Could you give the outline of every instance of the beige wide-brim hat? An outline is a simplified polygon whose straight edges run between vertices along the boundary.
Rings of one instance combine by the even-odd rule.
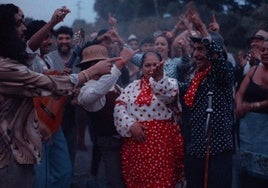
[[[86,47],[82,52],[82,61],[75,66],[79,67],[85,64],[85,63],[89,63],[98,61],[107,59],[109,58],[108,54],[108,50],[104,46],[100,45],[93,45]]]

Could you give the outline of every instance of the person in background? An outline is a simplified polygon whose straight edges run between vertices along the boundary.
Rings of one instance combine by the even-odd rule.
[[[17,6],[13,4],[0,4],[0,22],[1,26],[0,35],[0,102],[1,106],[0,111],[1,118],[0,125],[0,186],[14,188],[19,187],[28,188],[33,186],[34,165],[40,162],[41,158],[41,136],[39,128],[38,118],[34,106],[33,97],[53,95],[71,95],[77,86],[81,85],[90,79],[90,77],[96,74],[107,74],[111,71],[112,62],[108,60],[102,61],[88,69],[80,73],[76,74],[56,76],[50,75],[50,76],[35,72],[29,69],[30,65],[28,64],[29,56],[26,52],[26,46],[25,35],[26,27],[24,23],[24,15],[21,9]],[[66,8],[56,10],[59,12],[58,21],[62,21],[70,11]]]
[[[54,34],[56,38],[56,45],[57,49],[53,51],[48,54],[48,57],[52,59],[55,63],[56,70],[61,71],[62,71],[66,68],[68,68],[66,66],[72,54],[72,48],[73,36],[73,32],[72,28],[66,26],[62,26],[55,30]],[[71,67],[72,68],[74,65]]]
[[[178,85],[176,79],[169,78],[164,74],[163,69],[164,62],[162,60],[161,55],[154,51],[150,51],[143,54],[142,59],[142,71],[143,75],[140,80],[136,80],[131,83],[124,89],[116,100],[116,104],[114,110],[114,123],[118,132],[123,138],[122,158],[123,170],[123,174],[127,187],[168,187],[173,188],[179,180],[182,180],[184,172],[184,144],[179,125],[175,124],[172,118],[172,111],[166,106],[175,100],[178,93]]]
[[[240,50],[238,53],[237,64],[235,70],[235,89],[236,93],[238,91],[243,80],[247,73],[250,69],[251,67],[259,64],[261,60],[261,56],[260,56],[262,48],[263,42],[268,39],[268,32],[262,29],[260,29],[250,37],[250,39],[249,48],[245,56],[243,50]],[[240,117],[242,116],[236,116],[235,127],[235,135],[237,139],[237,156],[240,157],[239,150],[240,141],[239,137],[240,123]],[[239,174],[240,166],[237,166],[237,170],[236,170]]]
[[[81,89],[79,94],[77,98],[79,106],[80,105],[89,112],[91,120],[92,131],[96,138],[94,143],[98,150],[100,155],[100,159],[103,163],[105,168],[105,172],[107,179],[107,187],[114,188],[124,188],[125,186],[122,174],[121,161],[121,155],[120,155],[122,143],[122,139],[116,131],[114,126],[113,113],[115,103],[115,99],[119,96],[121,89],[116,83],[119,78],[121,74],[121,70],[125,65],[125,61],[121,59],[116,62],[112,69],[111,74],[104,76],[99,77],[99,76],[94,77],[91,81],[87,82]],[[84,69],[89,67],[100,60],[109,58],[108,51],[104,46],[100,45],[93,45],[88,47],[83,50],[83,57],[82,62],[77,65],[80,66]]]
[[[193,42],[193,62],[196,66],[190,76],[189,82],[185,85],[180,87],[180,91],[185,90],[185,94],[183,97],[185,107],[182,113],[182,118],[189,118],[187,127],[189,136],[187,136],[186,146],[185,171],[187,187],[192,188],[211,187],[224,188],[231,187],[232,183],[232,164],[233,142],[232,134],[233,120],[233,75],[231,70],[227,63],[227,55],[223,48],[224,42],[223,38],[217,33],[209,33],[205,25],[200,18],[198,12],[193,11],[191,16],[191,20],[195,29],[201,34],[190,38]]]
[[[131,48],[133,50],[138,50],[139,48],[139,42],[137,37],[133,34],[132,34],[128,37],[127,42],[127,43]]]
[[[111,29],[102,29],[98,32],[96,37],[92,41],[88,41],[84,46],[84,48],[89,47],[87,46],[99,44],[104,46],[107,48],[110,57],[115,57],[119,56],[122,50],[127,51],[126,48],[127,48],[125,43],[117,31],[116,24],[116,19],[112,17],[109,17],[109,22],[111,26]],[[122,73],[118,81],[118,83],[121,87],[125,87],[130,81],[130,76],[129,71],[130,70],[125,67],[121,69]],[[128,47],[128,51],[133,53],[134,55],[134,51]],[[127,62],[127,64],[131,64],[129,63]]]
[[[108,21],[111,27],[111,29],[103,29],[98,32],[96,37],[92,41],[88,41],[84,46],[84,49],[92,45],[101,45],[105,47],[108,51],[110,57],[126,56],[123,54],[133,54],[134,52],[130,49],[125,47],[124,42],[117,32],[116,23],[116,19],[114,18],[110,15]],[[91,139],[93,143],[92,153],[91,174],[95,177],[97,176],[100,162],[101,158],[101,153],[97,144],[97,137],[94,132],[92,128],[91,124],[89,124],[90,126],[89,127]],[[129,73],[125,66],[119,71],[121,71],[121,75],[117,81],[117,83],[120,87],[124,88],[129,82]],[[90,120],[90,114],[88,117],[89,117]],[[128,61],[127,59],[126,62]]]
[[[62,26],[55,30],[54,34],[56,38],[56,43],[57,49],[49,53],[47,56],[53,64],[54,70],[58,71],[63,73],[64,72],[68,74],[75,72],[79,72],[75,66],[76,62],[80,60],[79,57],[72,62],[69,61],[72,55],[73,51],[72,47],[73,41],[73,32],[72,28],[66,26]],[[77,129],[76,120],[76,112],[78,109],[72,103],[73,96],[69,97],[64,106],[63,118],[61,127],[67,142],[68,149],[72,164],[74,166],[75,157],[77,148]]]
[[[154,41],[153,37],[147,37],[143,39],[140,44],[140,51],[141,53],[145,53],[145,52],[154,50]],[[135,68],[135,72],[136,70],[135,76],[132,76],[132,81],[138,79],[140,79],[142,73],[141,72],[141,68],[132,64],[133,63],[129,62],[128,67],[132,67],[133,65]]]
[[[40,73],[43,73],[47,71],[51,68],[52,64],[46,57],[46,54],[48,54],[52,45],[52,35],[53,31],[52,24],[41,32],[40,29],[47,24],[44,20],[33,20],[27,24],[27,31],[26,29],[25,35],[27,43],[26,49],[27,53],[28,53],[34,56],[33,57],[30,62],[33,70]],[[53,19],[55,15],[53,15],[52,18]],[[37,31],[39,31],[38,35]]]
[[[129,76],[129,83],[137,79],[139,79],[140,75],[140,71],[139,67],[138,67],[130,62],[128,62],[126,66],[127,70],[128,68]],[[127,42],[127,44],[129,48],[130,48],[134,51],[138,51],[139,49],[139,42],[137,37],[133,34],[132,34],[128,37]]]
[[[238,55],[239,63],[239,67],[241,71],[241,78],[242,76],[241,82],[245,75],[249,70],[252,66],[259,64],[260,60],[260,55],[262,47],[263,42],[268,39],[268,32],[262,29],[259,29],[250,39],[250,43],[249,50],[247,53],[245,59],[241,50]]]
[[[35,176],[34,187],[38,188],[45,187],[71,187],[72,166],[67,145],[66,140],[62,131],[62,130],[59,124],[57,130],[51,130],[50,127],[51,125],[46,124],[39,119],[40,125],[40,130],[43,134],[42,155],[41,163],[35,166]],[[57,9],[53,15],[51,19],[48,23],[38,20],[30,22],[27,26],[26,36],[26,40],[28,40],[28,46],[27,51],[32,54],[37,53],[37,54],[33,60],[33,66],[32,70],[41,73],[49,74],[49,70],[54,70],[53,63],[45,56],[49,53],[52,43],[52,39],[53,27],[58,23],[57,18],[60,13]],[[61,100],[53,99],[53,105],[61,104]],[[38,104],[35,100],[35,106],[38,110]],[[38,45],[38,43],[40,47],[34,52],[34,51]],[[41,52],[39,57],[38,50]],[[42,103],[46,105],[45,101]],[[38,114],[38,116],[42,114]]]
[[[90,117],[88,117],[87,111],[83,108],[78,106],[77,108],[79,108],[79,112],[77,113],[76,114],[76,121],[78,126],[77,127],[77,149],[82,151],[86,151],[88,149],[86,145],[85,140],[86,129],[88,126],[89,130],[89,135],[91,135],[90,130]],[[91,42],[98,36],[98,32],[94,32],[90,33],[88,40],[85,40]],[[83,52],[81,52],[78,54],[76,55],[82,56],[81,53]]]
[[[148,51],[152,51],[154,48],[154,41],[153,37],[147,37],[143,39],[140,44],[140,51],[144,53]]]
[[[241,164],[241,187],[254,188],[252,187],[264,188],[268,186],[268,167],[267,163],[268,159],[268,151],[267,147],[268,141],[267,139],[268,135],[268,74],[268,40],[264,41],[260,53],[261,61],[259,64],[252,67],[245,76],[236,95],[236,114],[239,119],[240,117],[239,141],[240,145],[239,149]]]

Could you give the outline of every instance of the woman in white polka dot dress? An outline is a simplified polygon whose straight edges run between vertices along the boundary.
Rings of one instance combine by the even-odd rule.
[[[176,125],[172,119],[172,110],[166,106],[173,102],[178,94],[178,86],[177,81],[164,75],[163,70],[163,62],[161,56],[156,52],[151,51],[145,53],[142,58],[142,71],[143,75],[140,80],[136,80],[127,86],[117,99],[114,113],[115,125],[118,132],[124,138],[124,142],[122,150],[123,173],[127,187],[150,187],[171,188],[175,187],[176,183],[183,178],[183,172],[184,166],[183,162],[184,152],[184,142],[178,125]]]

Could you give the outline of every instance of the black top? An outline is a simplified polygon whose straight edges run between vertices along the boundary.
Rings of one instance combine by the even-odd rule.
[[[253,102],[257,102],[261,101],[266,100],[268,99],[268,89],[263,87],[263,86],[256,84],[253,80],[253,76],[254,76],[256,71],[258,67],[259,66],[257,66],[252,75],[250,79],[250,81],[246,89],[244,96],[244,101],[252,103]],[[268,109],[266,108],[264,109],[253,110],[255,111],[253,112],[264,113],[268,113]]]
[[[188,125],[187,129],[189,129],[189,139],[186,143],[186,152],[190,155],[195,156],[199,158],[204,158],[206,151],[206,134],[205,130],[206,122],[208,114],[206,110],[208,106],[208,95],[207,95],[209,91],[213,92],[212,101],[212,107],[213,111],[211,114],[210,119],[209,130],[211,134],[210,145],[210,155],[216,155],[222,152],[231,151],[233,147],[232,136],[232,128],[234,120],[233,117],[233,106],[234,102],[233,95],[233,72],[228,65],[226,59],[225,53],[222,48],[218,46],[213,42],[207,45],[207,54],[209,59],[212,63],[212,67],[210,72],[207,76],[201,83],[196,93],[194,101],[194,105],[190,108],[184,105],[186,115],[184,116],[188,118]],[[220,55],[218,59],[213,59],[212,53],[216,52]]]
[[[106,94],[106,102],[104,107],[98,111],[96,112],[90,112],[90,115],[92,122],[94,134],[95,134],[98,136],[105,136],[109,137],[110,136],[116,135],[118,134],[116,130],[114,125],[113,112],[115,104],[115,100],[119,95],[119,93],[115,91],[111,91]]]

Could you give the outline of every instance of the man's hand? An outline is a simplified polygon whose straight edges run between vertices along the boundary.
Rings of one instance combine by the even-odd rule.
[[[217,21],[215,12],[213,12],[212,17],[212,21],[209,25],[209,30],[214,32],[218,32],[217,33],[220,31],[220,27]]]
[[[72,68],[65,67],[63,71],[64,76],[65,75],[68,75],[72,73]]]
[[[62,7],[57,9],[56,9],[53,15],[52,14],[51,22],[55,25],[62,21],[63,21],[67,14],[71,12],[70,9],[69,9],[65,6]]]
[[[112,58],[100,61],[91,67],[84,71],[87,71],[91,69],[95,74],[100,75],[107,74],[111,72],[111,68],[112,68],[114,62],[122,60],[121,59],[121,57],[114,57],[116,58]]]

